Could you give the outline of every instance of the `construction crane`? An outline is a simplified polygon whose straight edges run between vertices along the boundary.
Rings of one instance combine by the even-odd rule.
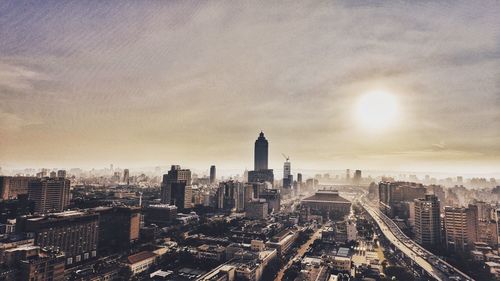
[[[286,155],[283,153],[282,152],[282,156],[285,158],[286,162],[288,162],[290,158],[290,157]]]

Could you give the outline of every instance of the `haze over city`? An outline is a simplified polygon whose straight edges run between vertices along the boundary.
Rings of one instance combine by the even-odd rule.
[[[345,2],[271,3],[267,1],[179,2],[120,1],[100,2],[36,2],[24,5],[11,1],[1,1],[0,13],[0,165],[6,169],[28,167],[104,167],[111,163],[123,167],[151,167],[173,163],[201,169],[215,163],[222,169],[252,169],[252,152],[249,148],[256,134],[262,129],[273,145],[270,150],[270,166],[281,167],[283,153],[290,156],[296,168],[318,170],[357,168],[365,170],[410,171],[496,175],[500,169],[500,10],[499,2],[381,2],[377,3]]]
[[[55,1],[1,0],[0,5],[0,281],[468,281],[500,281],[500,1],[174,1],[119,0]]]

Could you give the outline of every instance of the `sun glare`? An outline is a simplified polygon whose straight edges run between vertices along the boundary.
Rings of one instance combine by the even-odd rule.
[[[395,125],[399,114],[399,107],[398,102],[395,96],[389,93],[382,91],[372,91],[374,92],[369,92],[361,96],[358,101],[356,109],[356,116],[357,120],[363,128],[373,130],[381,130]]]

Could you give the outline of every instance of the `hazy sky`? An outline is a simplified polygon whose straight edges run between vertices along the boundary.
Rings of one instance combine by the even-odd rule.
[[[227,168],[253,168],[253,143],[262,128],[270,142],[270,164],[275,168],[282,167],[282,152],[291,156],[292,168],[343,168],[462,171],[500,171],[500,1],[476,1],[428,3],[423,1],[370,1],[369,5],[356,1],[61,1],[0,1],[0,165],[4,167],[61,167],[118,165],[131,166],[182,164],[189,167],[203,167],[213,164]],[[373,90],[388,91],[398,100],[399,112],[395,125],[378,131],[364,129],[355,118],[356,105],[361,96]],[[382,111],[384,104],[372,104]]]

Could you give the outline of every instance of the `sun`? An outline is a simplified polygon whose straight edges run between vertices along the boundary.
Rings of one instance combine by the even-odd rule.
[[[399,106],[398,101],[394,95],[384,91],[372,91],[361,96],[358,101],[355,112],[355,116],[358,122],[363,128],[373,130],[382,130],[394,126],[397,122],[399,114]]]

